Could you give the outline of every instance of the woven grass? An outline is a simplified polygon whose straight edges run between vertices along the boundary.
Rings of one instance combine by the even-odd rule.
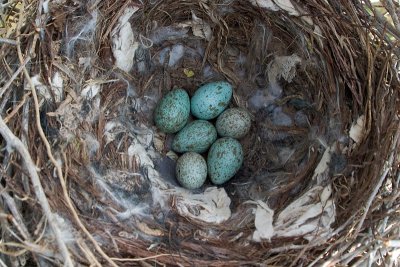
[[[297,15],[284,8],[272,11],[246,1],[91,1],[86,3],[68,0],[49,3],[41,1],[11,2],[1,5],[3,11],[0,32],[0,103],[1,165],[2,169],[0,222],[2,231],[1,264],[8,266],[79,266],[146,266],[150,265],[205,266],[339,266],[371,264],[394,266],[398,263],[399,248],[400,116],[399,42],[400,38],[399,6],[390,0],[377,4],[366,1],[293,1]],[[235,89],[233,105],[245,107],[247,98],[267,79],[269,63],[276,57],[297,54],[303,61],[291,83],[284,83],[285,95],[280,104],[292,103],[305,104],[309,117],[309,126],[277,126],[262,120],[262,114],[254,113],[252,130],[246,140],[242,140],[246,160],[232,183],[224,186],[232,201],[230,206],[233,214],[225,223],[213,224],[180,216],[173,193],[163,206],[155,200],[154,184],[139,159],[126,153],[135,138],[143,135],[143,125],[156,132],[152,125],[151,110],[144,111],[136,106],[147,105],[142,101],[152,90],[162,95],[177,86],[187,89],[190,94],[207,80],[201,74],[207,64],[223,79],[229,80]],[[303,235],[274,238],[257,242],[249,238],[255,230],[253,209],[245,202],[255,196],[266,200],[277,214],[317,183],[313,176],[326,148],[331,146],[336,149],[320,186],[332,186],[332,197],[336,210],[335,222],[327,236],[307,239]],[[138,8],[129,21],[137,32],[141,45],[146,48],[143,55],[144,69],[134,68],[128,73],[116,68],[112,48],[113,30],[127,8]],[[178,40],[166,40],[159,44],[149,40],[155,29],[186,22],[192,18],[192,13],[211,26],[212,34],[209,40],[189,36]],[[146,65],[149,59],[160,54],[165,43],[205,48],[203,57],[186,58],[177,69]],[[284,165],[275,158],[274,144],[266,137],[288,135],[296,150]],[[64,89],[59,96],[52,91],[44,97],[42,86],[53,88],[55,72],[60,74]],[[93,83],[101,86],[98,100],[82,97],[82,91]],[[359,117],[364,118],[360,139],[356,142],[349,137],[349,132]],[[246,78],[238,78],[237,53],[246,55],[247,61],[241,67],[246,73]],[[120,128],[106,136],[108,122],[121,121]],[[267,172],[280,183],[271,184],[257,178]],[[133,210],[145,203],[146,209],[135,212],[126,209],[126,198],[133,203],[129,208]],[[186,74],[188,69],[196,73],[192,78]],[[168,151],[161,149],[160,154],[165,155]]]

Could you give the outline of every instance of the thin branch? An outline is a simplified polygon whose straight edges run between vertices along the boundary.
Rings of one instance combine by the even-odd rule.
[[[0,99],[4,93],[9,87],[16,78],[22,71],[26,65],[31,59],[31,58],[29,55],[21,64],[21,65],[17,70],[7,82],[0,90]]]
[[[116,261],[123,262],[136,262],[148,260],[153,259],[157,259],[157,258],[170,256],[173,257],[182,257],[182,255],[174,254],[160,254],[156,255],[147,257],[139,258],[110,258]]]
[[[29,139],[29,135],[30,107],[30,101],[31,103],[30,97],[24,104],[22,112],[21,127],[21,140],[23,144],[27,147],[29,147],[28,145]],[[23,186],[24,189],[27,195],[30,195],[31,189],[29,185],[29,177],[28,177],[23,173],[22,172],[21,178]],[[24,86],[26,82],[27,81],[24,81]],[[26,86],[23,87],[26,88]]]
[[[1,259],[0,257],[0,266],[4,267],[8,267],[7,266]]]
[[[25,103],[28,97],[29,95],[30,97],[30,92],[29,92],[27,93],[23,96],[23,97],[22,101],[10,112],[4,120],[5,123],[8,123],[11,118],[16,114]]]
[[[92,243],[95,248],[101,255],[110,265],[114,267],[118,267],[113,261],[101,248],[97,242],[81,221],[77,213],[69,196],[63,174],[62,169],[60,165],[54,157],[52,153],[51,147],[45,135],[41,126],[40,117],[39,104],[36,89],[28,72],[25,66],[23,70],[26,79],[29,83],[33,98],[35,111],[35,116],[37,129],[42,140],[46,148],[47,154],[50,160],[55,167],[62,187],[63,195],[68,207],[72,214],[76,222],[81,229],[89,239]],[[20,46],[17,46],[19,56],[21,63],[23,60],[23,58]],[[37,36],[37,34],[34,35]]]
[[[9,195],[7,191],[6,192],[1,184],[0,186],[0,190],[2,191],[1,195],[7,204],[8,209],[9,209],[13,216],[10,218],[12,222],[17,228],[20,233],[24,239],[31,241],[33,239],[32,238],[25,224],[19,211],[13,198]]]
[[[396,8],[392,0],[386,0],[384,1],[386,5],[386,9],[389,13],[392,19],[394,25],[398,32],[399,31],[400,33],[400,24],[399,19],[396,13]]]
[[[47,154],[50,160],[55,167],[62,187],[63,195],[68,207],[72,214],[76,222],[81,229],[89,239],[92,243],[95,248],[110,265],[114,267],[118,267],[113,261],[101,248],[97,242],[91,234],[86,228],[80,219],[77,213],[69,196],[64,178],[60,164],[57,161],[52,154],[51,147],[45,135],[41,126],[40,119],[40,115],[38,98],[37,96],[35,87],[25,67],[24,71],[25,77],[28,81],[31,89],[34,102],[35,109],[35,113],[36,125],[40,136],[46,148]]]
[[[355,232],[359,233],[365,220],[372,203],[376,196],[380,188],[388,174],[390,169],[391,169],[394,161],[396,150],[396,146],[400,136],[400,126],[399,126],[394,137],[393,142],[391,147],[391,151],[392,151],[383,169],[383,170],[382,174],[373,191],[369,197],[367,202],[364,208],[364,212],[359,222]]]
[[[104,252],[93,237],[80,220],[68,194],[61,167],[55,159],[52,153],[50,145],[42,129],[40,121],[40,115],[38,99],[36,92],[36,89],[31,79],[28,71],[25,65],[23,65],[24,59],[20,45],[20,34],[17,34],[17,46],[18,57],[21,64],[22,64],[24,75],[30,87],[34,102],[36,125],[40,136],[45,145],[48,157],[55,166],[63,191],[63,195],[72,214],[76,222],[92,243],[96,249],[111,266],[118,267]],[[57,227],[46,198],[42,193],[47,203],[42,203],[43,205],[47,204],[47,207],[43,207],[45,209],[45,215],[48,217],[49,223],[55,234],[57,243],[64,258],[66,266],[73,266],[71,258],[67,248],[61,237],[60,231]],[[34,53],[34,48],[39,37],[38,33],[34,33],[32,44],[28,54],[30,55]],[[40,17],[43,0],[39,0],[38,7],[37,19],[40,28],[41,25],[41,18]],[[20,18],[23,16],[24,8],[24,3],[23,1],[20,10]],[[39,177],[40,192],[36,192],[35,185],[35,193],[37,193],[43,192],[43,188],[41,187]],[[20,28],[21,19],[20,19],[17,26],[17,33]],[[13,136],[18,139],[19,143],[23,146],[22,142],[18,138]],[[25,150],[28,154],[32,164],[29,153]],[[1,122],[5,125],[4,121]],[[37,173],[35,173],[37,177]]]
[[[62,241],[61,233],[58,227],[54,216],[51,210],[50,206],[46,197],[37,172],[36,168],[28,151],[20,140],[20,139],[15,136],[4,122],[2,117],[0,115],[0,133],[6,141],[9,148],[14,148],[20,155],[30,176],[33,187],[38,201],[42,208],[44,213],[48,219],[51,227],[54,233],[60,250],[64,258],[66,266],[73,266],[72,261],[70,257],[66,246],[63,240]]]
[[[18,43],[14,40],[9,39],[5,38],[0,38],[0,43],[5,43],[13,45],[17,45]]]
[[[61,232],[57,224],[55,217],[52,212],[48,201],[46,197],[38,174],[36,168],[28,151],[19,138],[15,136],[4,122],[2,117],[0,115],[0,133],[7,142],[7,145],[15,148],[19,152],[30,175],[35,194],[42,208],[45,215],[48,219],[49,224],[54,234],[59,249],[64,259],[64,265],[73,267],[73,263],[66,245],[62,238]],[[22,20],[24,13],[24,2],[22,0],[19,15],[19,19],[17,25],[17,51],[19,60],[25,76],[30,81],[31,89],[33,85],[33,93],[35,89],[31,80],[25,64],[22,64],[26,61],[23,57],[20,45],[20,32]],[[31,51],[36,46],[37,34],[35,34],[32,44]],[[40,118],[39,120],[39,126],[40,124]]]
[[[33,243],[27,242],[20,243],[12,242],[3,242],[0,251],[2,253],[16,257],[28,251],[37,253],[43,256],[43,257],[52,258],[57,258],[57,255],[55,255],[54,251],[48,249],[39,245]],[[5,250],[5,247],[8,247],[19,248],[25,251],[13,251],[15,250],[9,252]]]

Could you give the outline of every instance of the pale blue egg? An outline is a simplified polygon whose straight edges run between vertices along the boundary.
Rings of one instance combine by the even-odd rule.
[[[196,91],[191,100],[191,111],[194,116],[200,119],[209,120],[215,118],[224,111],[229,104],[232,96],[232,86],[228,82],[222,81],[208,83],[202,86]]]
[[[186,124],[189,118],[190,112],[190,100],[188,95],[186,91],[182,89],[175,89],[170,92],[164,96],[158,104],[155,110],[155,124],[162,132],[167,133],[173,133],[177,132],[183,128]]]
[[[209,151],[207,160],[208,172],[210,179],[214,184],[219,185],[224,183],[231,179],[235,175],[242,165],[244,156],[242,147],[240,143],[235,139],[229,137],[225,137],[217,140],[211,147]]]
[[[217,132],[214,126],[210,122],[203,120],[196,120],[187,124],[182,130],[178,132],[173,141],[172,146],[173,150],[180,153],[187,152],[193,152],[202,153],[208,150],[209,147],[214,143],[217,138]]]
[[[207,175],[207,165],[205,160],[200,154],[193,152],[189,152],[184,154],[177,160],[176,171],[176,176],[179,183],[184,187],[188,189],[196,189],[201,187],[204,183],[206,179]]]
[[[234,138],[239,139],[245,136],[249,132],[251,125],[251,118],[249,113],[246,109],[240,108],[229,108],[222,113],[218,118],[216,122],[216,127],[218,134],[222,137],[230,137]]]

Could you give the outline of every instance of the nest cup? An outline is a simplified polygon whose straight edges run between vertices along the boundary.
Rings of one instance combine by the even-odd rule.
[[[372,258],[376,261],[392,261],[389,242],[398,233],[391,227],[397,216],[399,174],[398,167],[399,110],[398,43],[399,31],[373,16],[373,3],[341,1],[167,1],[108,1],[81,3],[64,1],[19,7],[31,18],[40,18],[43,23],[34,32],[31,24],[21,22],[11,36],[20,36],[17,44],[5,44],[0,48],[7,62],[22,64],[14,45],[33,58],[25,76],[19,76],[13,94],[5,79],[1,80],[3,139],[3,147],[14,147],[21,157],[8,148],[2,155],[4,175],[2,180],[4,207],[18,222],[2,220],[3,228],[19,232],[21,239],[7,233],[6,242],[27,241],[27,251],[17,255],[8,253],[1,259],[10,265],[22,257],[32,264],[63,263],[130,266],[134,264],[224,266],[292,265],[361,264]],[[176,155],[170,149],[172,136],[161,133],[153,124],[154,107],[163,96],[174,88],[184,88],[191,96],[202,84],[219,80],[229,81],[234,89],[230,107],[246,108],[252,115],[252,129],[241,141],[245,156],[243,166],[229,182],[217,187],[209,182],[198,190],[184,190],[174,178]],[[30,158],[23,154],[7,131],[8,127],[26,145]],[[28,159],[36,165],[40,185],[35,183]],[[30,243],[39,236],[38,247]],[[45,211],[47,202],[51,212]]]

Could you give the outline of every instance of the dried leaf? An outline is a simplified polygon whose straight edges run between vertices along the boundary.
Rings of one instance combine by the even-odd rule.
[[[184,217],[187,217],[209,223],[219,224],[229,219],[231,215],[230,205],[231,201],[224,188],[210,187],[200,194],[193,194],[191,191],[178,188],[172,191],[177,196],[177,201],[176,203],[177,209],[180,215]]]
[[[172,151],[168,151],[166,154],[166,156],[170,158],[175,161],[180,157],[176,154],[176,153]]]
[[[300,15],[299,11],[295,8],[290,0],[250,0],[250,1],[253,5],[273,11],[276,11],[283,10],[294,16],[300,16]]]
[[[296,16],[300,16],[300,14],[296,8],[295,8],[290,0],[274,0],[275,4],[281,8],[281,9],[286,11],[291,15]]]
[[[136,225],[140,231],[146,234],[151,236],[155,236],[160,237],[164,235],[163,231],[162,231],[159,229],[150,228],[146,223],[137,221]]]
[[[328,199],[331,197],[332,190],[330,185],[325,187],[318,186],[313,187],[298,199],[293,202],[279,214],[278,218],[275,224],[276,236],[282,236],[286,237],[293,236],[299,236],[306,235],[305,238],[312,238],[316,235],[321,235],[330,231],[331,229],[330,225],[335,221],[335,208],[332,200]]]
[[[192,21],[188,21],[181,23],[180,23],[176,26],[184,28],[191,27],[192,29],[193,35],[199,37],[206,39],[208,41],[210,41],[212,37],[212,31],[210,25],[202,19],[198,17],[192,11]]]
[[[183,71],[185,75],[189,78],[193,77],[194,76],[194,72],[192,70],[185,68]]]
[[[111,33],[112,39],[112,49],[115,60],[115,65],[122,70],[129,72],[133,66],[135,53],[139,46],[139,42],[135,39],[137,39],[133,32],[131,25],[129,22],[129,20],[134,13],[140,9],[137,7],[129,7],[119,19],[118,23]]]
[[[331,160],[331,153],[333,152],[335,143],[332,147],[328,147],[325,151],[320,161],[314,171],[313,178],[313,179],[317,178],[324,173],[325,173],[329,166],[329,164]]]
[[[256,229],[253,234],[253,240],[257,242],[261,242],[261,239],[265,239],[269,240],[274,236],[274,232],[273,221],[274,212],[273,210],[269,208],[268,204],[259,200],[259,201],[255,202],[256,205],[257,203],[257,208],[255,214],[255,225]]]
[[[331,199],[330,199],[332,191],[331,186],[321,187],[323,186],[315,186],[301,196],[282,211],[275,222],[273,221],[274,211],[268,207],[267,203],[260,201],[254,202],[250,201],[246,203],[258,204],[255,215],[255,225],[256,229],[253,235],[253,240],[259,242],[262,240],[269,240],[273,237],[288,237],[303,236],[308,239],[311,238],[317,234],[323,234],[329,232],[331,229],[330,225],[335,221],[335,208]]]
[[[165,134],[161,133],[157,133],[154,136],[153,142],[154,144],[154,148],[157,150],[155,151],[162,152],[164,150],[165,142]]]
[[[286,81],[290,83],[292,81],[296,74],[296,68],[297,64],[301,63],[301,58],[295,54],[293,54],[289,56],[277,56],[268,66],[268,76],[269,82],[273,84],[275,83],[281,78],[285,79]]]
[[[205,39],[208,41],[210,41],[212,37],[212,31],[210,25],[202,19],[197,17],[193,11],[192,13],[192,26],[191,24],[192,30],[194,35]]]
[[[271,0],[250,0],[251,3],[255,6],[262,7],[260,8],[265,8],[272,11],[277,11],[281,9]]]
[[[83,97],[90,100],[91,99],[93,98],[99,93],[100,89],[100,85],[98,84],[89,84],[82,90],[81,95]]]
[[[150,157],[149,156],[144,146],[142,144],[141,145],[137,139],[134,139],[133,143],[129,146],[128,151],[128,155],[133,157],[134,156],[138,158],[140,162],[140,166],[148,166],[152,168],[154,168],[154,164]]]

